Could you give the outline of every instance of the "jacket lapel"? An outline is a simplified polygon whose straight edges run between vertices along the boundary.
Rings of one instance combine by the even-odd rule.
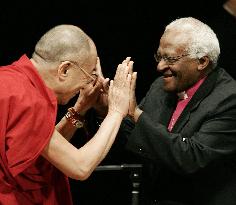
[[[162,112],[160,114],[160,120],[162,124],[168,127],[169,122],[176,107],[178,98],[177,96],[169,93],[165,93],[166,95],[166,96],[162,98],[162,104],[161,102]]]
[[[181,114],[179,118],[174,126],[172,130],[172,132],[180,132],[183,127],[188,121],[190,117],[191,112],[196,109],[200,104],[203,99],[211,92],[215,85],[219,71],[219,68],[215,68],[215,70],[209,74],[209,75],[203,83],[196,92],[186,107]]]

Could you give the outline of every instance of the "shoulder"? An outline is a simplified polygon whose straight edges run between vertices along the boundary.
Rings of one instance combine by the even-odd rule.
[[[24,90],[29,86],[29,82],[27,79],[26,75],[24,75],[24,73],[17,71],[19,70],[14,69],[14,66],[10,65],[9,66],[5,66],[0,68],[0,79],[1,87],[0,85],[1,93],[4,93],[4,89],[8,91],[4,94],[10,93],[9,94],[13,93],[17,95],[17,94],[23,90]],[[19,92],[16,92],[17,91]]]
[[[41,94],[39,89],[32,84],[32,80],[27,77],[24,73],[14,69],[12,66],[0,67],[0,94],[1,92],[0,99],[0,103],[5,105],[9,112],[15,113],[15,117],[16,116],[24,114],[31,112],[31,114],[46,110],[48,109],[50,102]]]
[[[215,114],[227,111],[227,110],[231,110],[236,108],[236,82],[224,69],[220,68],[218,68],[215,79],[214,78],[211,86],[213,86],[211,90],[207,96],[206,96],[202,102],[203,106],[204,104],[203,109],[210,108],[209,113],[211,113]],[[204,90],[208,89],[207,85],[205,84]],[[208,84],[212,83],[208,81]]]
[[[236,83],[235,79],[226,72],[223,68],[219,68],[219,73],[216,80],[215,87],[215,91],[217,91],[219,96],[219,93],[222,97],[230,95],[236,95]]]

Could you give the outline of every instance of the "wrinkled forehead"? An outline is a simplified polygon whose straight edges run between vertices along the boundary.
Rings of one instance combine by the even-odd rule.
[[[166,31],[163,35],[160,40],[160,42],[158,50],[159,52],[174,53],[180,53],[185,51],[187,47],[189,40],[189,36],[186,34],[182,32],[174,30],[170,30],[172,31]]]

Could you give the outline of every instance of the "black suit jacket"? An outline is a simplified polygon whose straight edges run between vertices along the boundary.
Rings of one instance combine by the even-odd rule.
[[[236,205],[236,83],[222,68],[216,68],[206,79],[194,95],[182,113],[171,132],[167,130],[168,124],[175,108],[177,102],[177,98],[175,94],[165,92],[162,88],[163,79],[159,78],[154,82],[146,96],[141,102],[140,107],[143,111],[135,126],[131,121],[127,119],[121,128],[122,135],[127,137],[126,149],[136,154],[147,166],[143,177],[147,179],[148,185],[151,189],[147,191],[148,195],[155,199],[161,204],[180,204],[203,205]]]

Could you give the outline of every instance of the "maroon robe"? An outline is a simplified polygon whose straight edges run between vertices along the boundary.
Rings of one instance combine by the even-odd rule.
[[[55,128],[56,115],[57,111],[57,101],[53,92],[46,86],[33,65],[25,54],[19,60],[8,66],[0,67],[0,158],[0,204],[5,205],[33,205],[37,204],[48,205],[68,205],[72,204],[68,180],[66,176],[58,170],[40,155],[42,151],[49,141]]]

